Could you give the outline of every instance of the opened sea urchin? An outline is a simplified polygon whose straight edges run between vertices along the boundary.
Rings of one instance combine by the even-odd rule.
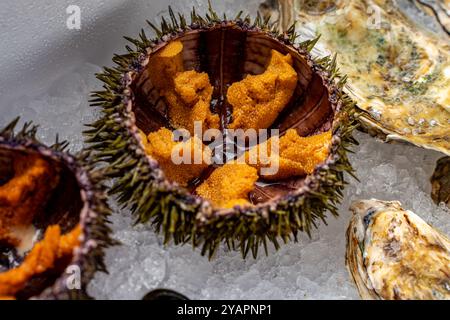
[[[88,282],[96,270],[106,270],[103,261],[103,248],[114,243],[109,236],[110,231],[106,223],[106,218],[110,211],[106,203],[104,189],[101,183],[102,172],[93,168],[87,160],[87,152],[75,157],[63,151],[66,143],[57,143],[49,148],[35,139],[36,128],[26,124],[20,132],[13,133],[17,120],[0,132],[0,299],[70,299],[89,298],[85,290]]]
[[[296,239],[298,231],[310,233],[320,220],[325,222],[325,211],[330,211],[335,217],[345,183],[344,172],[353,173],[345,152],[354,141],[351,135],[353,127],[353,104],[341,91],[346,79],[337,74],[335,59],[314,60],[309,53],[316,40],[297,43],[293,26],[287,33],[278,33],[275,26],[258,16],[253,23],[249,17],[220,18],[211,8],[204,18],[192,11],[190,25],[182,14],[177,16],[169,9],[170,20],[163,19],[159,29],[150,23],[158,36],[150,40],[143,30],[138,39],[127,38],[136,48],[127,47],[128,53],[114,56],[115,68],[106,68],[98,77],[104,84],[104,90],[94,93],[93,105],[102,107],[103,117],[92,124],[86,134],[97,159],[108,163],[108,174],[116,180],[111,192],[118,195],[119,201],[131,207],[139,222],[152,221],[158,230],[162,230],[166,243],[173,239],[175,243],[191,242],[211,257],[221,242],[232,248],[240,248],[245,257],[250,250],[255,257],[261,244],[267,253],[267,243],[272,242],[278,249],[280,240]],[[250,132],[267,134],[252,144]],[[244,132],[242,146],[231,132]]]

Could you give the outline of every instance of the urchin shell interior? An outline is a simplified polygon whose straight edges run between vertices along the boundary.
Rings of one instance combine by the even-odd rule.
[[[242,80],[246,75],[255,75],[262,74],[269,62],[272,49],[284,55],[289,54],[293,57],[293,66],[298,76],[297,86],[291,99],[270,128],[279,129],[281,135],[289,129],[295,129],[300,136],[307,136],[324,132],[331,129],[338,107],[331,99],[331,88],[325,84],[326,78],[309,65],[307,57],[301,55],[295,48],[287,46],[272,38],[260,30],[255,30],[244,25],[240,26],[233,22],[225,22],[211,28],[189,30],[178,36],[173,37],[169,40],[154,48],[143,65],[143,71],[135,76],[130,86],[133,99],[132,110],[135,114],[136,124],[146,135],[163,127],[172,127],[167,115],[168,106],[165,99],[160,94],[158,89],[152,82],[153,62],[152,58],[170,43],[176,41],[181,42],[183,46],[182,59],[184,69],[208,73],[210,83],[214,86],[212,97],[211,108],[214,114],[219,114],[222,132],[227,128],[233,109],[227,101],[226,93],[230,85]],[[302,185],[305,176],[275,182],[269,186],[257,185],[251,193],[250,200],[255,204],[262,203],[285,196]],[[198,177],[197,184],[201,182],[202,177]]]
[[[330,58],[315,60],[308,54],[316,40],[295,44],[296,35],[293,27],[286,34],[279,34],[269,22],[258,17],[253,23],[249,17],[242,19],[240,14],[233,20],[222,19],[211,9],[205,18],[192,11],[190,25],[181,14],[177,19],[170,9],[171,21],[163,20],[160,29],[153,26],[158,37],[150,41],[142,30],[139,39],[126,38],[136,45],[136,50],[127,46],[128,54],[115,56],[113,60],[118,64],[115,68],[105,68],[105,73],[97,75],[105,84],[105,90],[94,93],[93,105],[103,107],[104,117],[91,125],[92,129],[86,132],[97,159],[108,162],[110,176],[117,178],[111,192],[119,195],[119,201],[131,206],[141,222],[152,220],[156,227],[164,231],[166,243],[172,238],[177,243],[191,241],[194,246],[202,245],[202,252],[212,255],[219,244],[224,241],[231,247],[239,246],[245,256],[251,250],[255,257],[260,245],[267,249],[267,240],[278,246],[278,236],[286,241],[300,231],[309,232],[319,219],[325,221],[325,209],[337,215],[336,204],[342,195],[341,190],[345,184],[343,172],[353,172],[346,156],[346,148],[355,142],[351,136],[353,128],[353,103],[341,90],[346,77],[338,77],[335,60]],[[157,162],[145,155],[139,134],[139,128],[146,134],[168,125],[164,112],[165,102],[151,84],[147,66],[151,57],[172,41],[183,41],[183,63],[185,68],[207,72],[214,87],[212,108],[225,119],[228,111],[223,93],[230,84],[240,80],[247,74],[259,74],[263,72],[273,48],[283,54],[290,53],[294,59],[294,67],[299,76],[298,85],[291,101],[274,124],[282,132],[293,127],[304,136],[329,130],[333,132],[329,156],[312,174],[297,181],[273,186],[269,196],[261,203],[249,208],[235,208],[224,210],[216,210],[206,201],[191,194],[188,190],[166,180]]]

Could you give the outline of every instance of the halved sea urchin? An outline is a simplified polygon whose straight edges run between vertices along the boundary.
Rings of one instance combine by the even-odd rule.
[[[250,250],[255,257],[261,244],[267,252],[267,243],[272,242],[277,249],[281,240],[297,239],[298,230],[309,233],[319,220],[325,222],[326,210],[337,216],[336,204],[340,201],[345,183],[344,172],[353,173],[346,154],[348,146],[355,142],[351,134],[354,127],[353,103],[341,90],[346,78],[338,75],[334,58],[315,60],[309,54],[316,40],[297,43],[294,27],[285,33],[278,34],[276,26],[258,16],[253,23],[249,17],[221,18],[210,8],[205,17],[192,11],[190,25],[182,14],[177,15],[169,8],[170,20],[162,19],[161,29],[149,23],[158,36],[150,40],[142,29],[138,39],[127,38],[136,48],[127,47],[127,53],[113,57],[116,66],[97,75],[104,83],[104,90],[93,93],[93,106],[100,106],[104,115],[85,132],[98,161],[108,162],[108,175],[116,180],[111,192],[117,195],[120,202],[131,207],[139,222],[151,220],[158,229],[163,231],[165,243],[173,239],[175,243],[191,242],[211,257],[221,242],[232,248],[241,248],[244,258]],[[196,129],[204,131],[214,129],[227,141],[231,130],[254,130],[277,129],[279,134],[236,152],[235,143],[231,151],[215,140],[205,141],[205,136],[198,135]],[[173,162],[174,150],[177,155],[200,154],[193,164]],[[262,173],[274,160],[278,165],[278,172],[269,176]],[[258,156],[258,150],[270,148],[278,142],[278,154],[268,152],[266,156]],[[174,134],[180,130],[184,139],[178,140]]]
[[[36,127],[26,123],[21,132],[13,133],[17,119],[0,132],[0,299],[72,299],[89,298],[84,289],[96,270],[106,270],[103,261],[103,248],[114,243],[109,236],[110,231],[106,223],[106,218],[110,213],[101,181],[102,173],[87,162],[87,152],[75,157],[63,151],[67,144],[58,142],[49,148],[35,139]]]

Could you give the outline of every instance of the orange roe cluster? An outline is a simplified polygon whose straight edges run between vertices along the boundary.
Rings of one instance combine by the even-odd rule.
[[[232,117],[233,119],[228,128],[235,129],[264,129],[269,127],[289,102],[295,90],[298,79],[297,74],[292,66],[293,62],[292,58],[290,54],[284,56],[273,49],[271,52],[272,56],[265,72],[259,75],[249,75],[241,81],[232,84],[227,91],[227,98],[233,109]]]
[[[290,177],[306,175],[313,173],[315,167],[320,163],[324,162],[329,154],[329,149],[331,142],[331,131],[326,132],[312,136],[306,137],[299,136],[295,129],[289,129],[283,137],[278,138],[278,150],[274,147],[275,154],[272,154],[272,143],[276,143],[273,136],[267,141],[253,148],[245,153],[245,161],[241,158],[240,160],[258,169],[258,173],[266,180],[285,179]],[[266,174],[262,175],[261,169],[278,166],[278,170],[274,173],[270,172]],[[260,152],[261,148],[268,152]]]
[[[168,128],[161,128],[158,131],[151,133],[146,137],[144,133],[140,133],[147,154],[158,162],[165,174],[168,180],[176,182],[183,186],[187,186],[191,180],[199,176],[204,169],[211,163],[211,151],[208,147],[203,145],[202,141],[196,136],[192,137],[184,142],[180,142],[174,141],[174,135]]]
[[[168,43],[163,49],[159,51],[150,59],[149,64],[151,71],[149,75],[154,86],[160,90],[162,90],[173,87],[173,80],[177,73],[184,71],[183,62],[182,57],[183,45],[180,41],[174,41]]]
[[[210,112],[210,105],[212,96],[213,88],[210,84],[208,75],[205,73],[199,73],[195,71],[188,71],[176,74],[174,81],[175,86],[173,90],[169,90],[165,91],[165,96],[170,106],[169,111],[169,117],[172,124],[178,128],[184,128],[194,135],[194,122],[199,120],[202,130],[205,131],[210,128],[219,128],[219,116]]]
[[[255,182],[258,180],[258,174],[256,169],[246,164],[241,164],[234,162],[229,162],[224,165],[214,170],[210,176],[196,189],[196,193],[200,196],[209,200],[214,206],[224,208],[231,208],[237,205],[242,206],[249,205],[248,197],[248,193],[253,190]]]
[[[25,287],[27,283],[33,276],[38,275],[53,269],[60,260],[69,258],[72,256],[74,248],[78,247],[80,242],[79,240],[81,233],[81,228],[78,224],[72,231],[65,235],[61,235],[61,231],[59,225],[54,225],[48,227],[42,240],[36,244],[26,257],[22,264],[16,268],[0,273],[0,298],[11,299],[21,290]]]
[[[150,76],[153,84],[160,90],[160,94],[164,96],[169,106],[168,109],[169,120],[174,127],[187,129],[193,136],[194,132],[194,121],[200,121],[203,131],[211,128],[219,128],[219,115],[211,113],[210,106],[213,90],[207,73],[199,73],[194,70],[188,71],[184,71],[182,60],[182,56],[183,44],[179,41],[171,42],[152,58],[149,65],[152,69]]]
[[[19,245],[22,240],[15,237],[13,229],[24,227],[31,225],[34,217],[43,207],[51,195],[51,191],[56,187],[59,181],[58,168],[53,166],[47,161],[39,155],[21,154],[14,157],[12,165],[14,172],[14,176],[8,181],[4,185],[0,186],[0,243],[4,243],[15,246]]]

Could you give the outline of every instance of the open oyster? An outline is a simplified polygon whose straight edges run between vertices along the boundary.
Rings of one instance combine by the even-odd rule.
[[[105,270],[103,263],[103,248],[113,242],[109,237],[109,229],[106,225],[106,217],[110,211],[106,203],[102,185],[100,183],[100,172],[94,170],[86,164],[85,155],[76,158],[64,152],[65,143],[58,143],[51,147],[47,147],[39,143],[35,138],[36,128],[26,124],[23,130],[14,135],[15,121],[0,133],[0,299],[26,299],[30,298],[53,299],[84,298],[88,297],[85,291],[86,285],[96,270]]]
[[[192,240],[194,246],[202,245],[203,251],[211,256],[221,242],[241,249],[245,256],[250,250],[255,257],[261,244],[266,249],[269,241],[278,247],[278,236],[287,241],[301,231],[309,232],[320,220],[325,220],[325,209],[337,214],[335,204],[339,201],[344,183],[343,171],[352,171],[345,150],[352,142],[353,104],[341,90],[344,80],[336,81],[335,61],[330,59],[313,60],[308,52],[314,44],[310,41],[294,45],[295,36],[294,29],[279,35],[268,21],[258,16],[254,23],[249,18],[221,19],[211,8],[205,18],[192,11],[190,25],[181,14],[178,19],[170,9],[170,23],[164,18],[160,29],[153,26],[158,37],[150,41],[142,31],[139,39],[128,39],[137,46],[135,50],[128,48],[129,54],[115,57],[116,69],[107,68],[98,77],[105,82],[105,90],[95,93],[94,105],[103,107],[104,117],[93,124],[87,134],[98,159],[110,163],[110,176],[118,178],[111,192],[119,194],[119,200],[130,205],[142,223],[150,219],[164,232],[166,242],[173,238],[176,244]],[[258,134],[256,144],[245,144],[251,136],[244,136],[242,145],[236,142],[231,130],[257,133],[270,131],[265,138]],[[265,174],[276,162],[279,169],[272,174]],[[259,153],[276,145],[280,148],[273,152]],[[187,162],[174,160],[178,158],[188,156]]]
[[[450,299],[450,240],[411,211],[404,210],[398,201],[383,201],[372,199],[356,201],[352,204],[351,209],[354,213],[347,231],[346,264],[362,298],[367,299]]]
[[[305,0],[295,2],[300,5],[294,8],[300,32],[312,37],[321,35],[315,54],[326,55],[330,52],[338,53],[338,68],[349,77],[345,90],[357,102],[357,106],[362,112],[360,120],[370,133],[377,134],[389,141],[394,140],[406,141],[422,147],[437,150],[450,155],[450,65],[450,43],[446,35],[440,36],[432,33],[425,29],[423,24],[416,23],[401,10],[397,0],[337,0],[327,1]],[[287,6],[289,1],[279,1]]]

